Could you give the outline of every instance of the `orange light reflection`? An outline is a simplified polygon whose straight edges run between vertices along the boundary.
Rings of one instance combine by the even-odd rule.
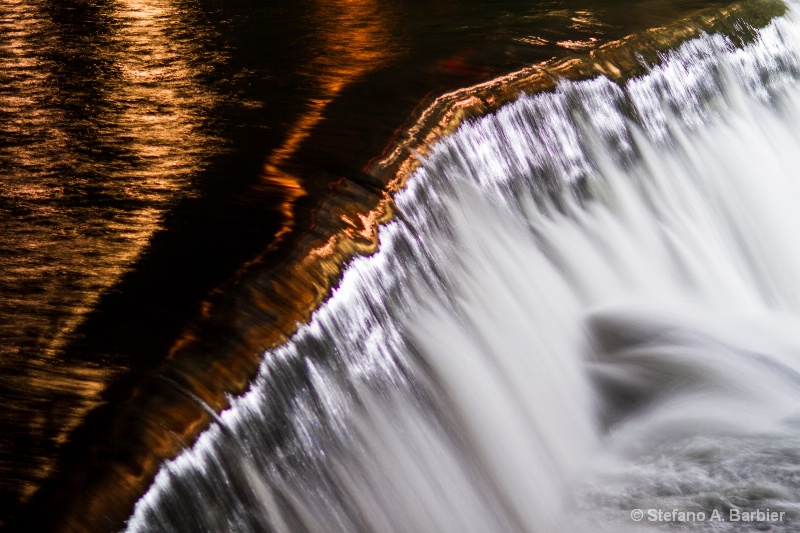
[[[164,212],[176,199],[189,194],[191,183],[219,142],[202,131],[205,119],[216,98],[200,81],[195,39],[181,39],[174,30],[181,22],[183,6],[170,0],[117,0],[103,12],[110,22],[101,53],[112,72],[98,84],[96,100],[85,104],[97,117],[85,126],[96,134],[97,143],[125,156],[107,164],[77,155],[74,147],[86,141],[76,135],[75,118],[66,116],[58,105],[60,89],[40,48],[55,45],[42,40],[63,31],[40,2],[8,0],[0,15],[0,68],[12,77],[0,91],[0,110],[11,119],[3,125],[3,131],[24,138],[7,155],[17,172],[0,183],[2,198],[32,211],[31,218],[48,222],[44,229],[23,219],[10,219],[0,231],[13,244],[16,254],[0,264],[4,284],[26,286],[29,290],[5,291],[3,304],[15,306],[14,323],[4,327],[14,335],[36,337],[35,346],[0,346],[4,364],[16,366],[2,379],[20,395],[8,408],[10,417],[28,417],[24,431],[34,441],[63,444],[88,411],[100,404],[102,391],[120,369],[109,362],[96,366],[59,359],[66,343],[106,290],[113,286],[138,258],[162,223]],[[72,206],[73,183],[95,178],[92,186],[128,207],[112,208],[87,202]],[[34,471],[29,480],[20,479],[21,499],[30,497],[53,468],[53,457],[37,456],[21,467]],[[58,405],[43,409],[37,405],[58,397]],[[65,198],[63,205],[47,200]]]
[[[293,207],[296,200],[306,194],[301,178],[282,168],[294,155],[324,116],[325,109],[346,87],[368,72],[382,65],[397,55],[398,51],[390,46],[391,40],[387,32],[391,22],[385,7],[376,0],[351,0],[344,2],[329,0],[316,0],[312,24],[319,29],[315,36],[319,44],[314,57],[304,69],[304,73],[313,79],[320,92],[319,97],[307,100],[307,110],[289,130],[283,144],[271,153],[264,168],[263,181],[282,190],[285,198],[280,205],[280,210],[284,217],[284,226],[275,233],[273,246],[294,227],[294,216]]]

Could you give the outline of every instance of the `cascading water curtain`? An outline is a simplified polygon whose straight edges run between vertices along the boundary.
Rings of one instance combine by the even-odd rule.
[[[721,36],[702,36],[665,55],[660,66],[620,87],[604,78],[561,84],[556,91],[523,98],[443,139],[397,198],[398,218],[381,229],[380,252],[353,261],[331,298],[287,344],[266,354],[258,379],[187,452],[163,467],[153,487],[138,503],[128,531],[423,532],[616,532],[648,530],[693,531],[798,531],[800,503],[800,26],[793,8],[740,49]]]

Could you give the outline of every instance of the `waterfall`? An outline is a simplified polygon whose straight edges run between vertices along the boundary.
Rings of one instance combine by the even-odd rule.
[[[164,466],[128,523],[128,531],[492,532],[639,531],[670,524],[686,531],[794,530],[800,506],[800,52],[800,19],[794,8],[739,47],[721,35],[703,35],[670,52],[648,74],[619,85],[604,78],[560,83],[556,91],[523,97],[485,118],[467,123],[436,146],[396,198],[398,217],[381,229],[379,252],[353,260],[331,297],[286,345],[266,353],[257,379],[189,450]]]

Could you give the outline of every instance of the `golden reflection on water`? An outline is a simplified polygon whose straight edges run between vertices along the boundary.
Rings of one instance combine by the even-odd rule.
[[[204,159],[202,151],[213,139],[199,130],[206,114],[214,102],[214,95],[196,81],[201,73],[198,67],[190,64],[187,58],[196,58],[198,53],[192,50],[192,41],[176,41],[171,37],[178,29],[182,14],[172,1],[165,0],[122,0],[117,3],[115,17],[120,25],[117,39],[119,44],[115,60],[121,71],[121,80],[115,87],[114,99],[119,113],[112,119],[119,130],[118,136],[129,139],[126,147],[138,164],[125,169],[136,184],[132,194],[143,200],[161,202],[175,190],[182,189],[183,196],[189,191],[190,179],[202,166]]]
[[[0,266],[0,311],[10,319],[0,329],[4,343],[0,347],[3,387],[14,391],[15,399],[4,416],[33,448],[20,458],[0,457],[4,492],[20,492],[23,499],[30,497],[53,467],[53,457],[36,451],[63,443],[89,410],[97,406],[108,381],[121,370],[113,360],[98,364],[60,361],[59,353],[103,293],[119,281],[159,229],[168,206],[190,193],[191,181],[220,143],[201,129],[216,96],[199,82],[200,69],[190,61],[198,56],[195,39],[180,38],[181,7],[168,0],[120,0],[103,8],[98,24],[109,29],[95,59],[112,64],[111,75],[100,84],[95,99],[82,103],[92,116],[73,118],[58,103],[76,95],[63,93],[54,71],[61,66],[43,60],[42,48],[59,46],[60,28],[46,2],[6,0],[0,15],[0,73],[5,79],[0,91],[0,113],[9,119],[0,128],[9,141],[0,153],[0,199],[12,208],[0,214],[0,250],[6,257]],[[81,154],[77,147],[90,143],[119,155],[104,161]],[[29,462],[32,473],[20,482],[17,461]],[[86,129],[95,134],[94,141],[84,138]]]
[[[326,107],[349,85],[367,73],[381,66],[397,56],[400,51],[392,46],[393,40],[389,32],[392,26],[391,12],[378,0],[315,0],[310,25],[316,29],[314,36],[317,43],[311,59],[303,69],[303,74],[312,79],[319,92],[317,96],[307,100],[305,113],[288,129],[285,141],[270,155],[264,169],[263,182],[277,188],[286,196],[280,207],[285,220],[282,228],[275,233],[274,244],[294,227],[293,205],[295,201],[306,194],[301,178],[284,169],[285,164],[292,158],[315,127],[323,120]]]
[[[584,8],[576,10],[557,8],[545,12],[541,14],[530,17],[534,21],[540,22],[540,26],[544,28],[555,27],[564,27],[569,29],[569,38],[557,39],[543,35],[533,35],[517,38],[517,42],[535,46],[554,46],[576,52],[581,52],[597,48],[609,40],[607,35],[612,28],[608,23],[604,22],[600,13]]]

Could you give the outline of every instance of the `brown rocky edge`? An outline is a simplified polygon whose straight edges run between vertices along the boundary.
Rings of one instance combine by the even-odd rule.
[[[173,346],[165,362],[136,388],[128,401],[116,409],[107,434],[96,435],[83,463],[60,466],[69,470],[67,479],[38,497],[23,521],[39,530],[67,532],[120,530],[137,500],[150,485],[160,465],[189,446],[211,421],[211,413],[226,409],[229,396],[243,394],[256,373],[264,351],[284,343],[301,323],[306,323],[338,283],[344,268],[353,257],[374,253],[378,245],[378,227],[393,218],[393,197],[419,165],[419,159],[438,141],[467,120],[482,116],[524,94],[552,90],[559,79],[581,80],[604,74],[618,82],[640,75],[659,62],[659,54],[703,33],[725,33],[741,44],[753,38],[755,30],[786,11],[780,0],[744,0],[714,11],[701,11],[689,18],[616,41],[582,55],[547,62],[476,85],[446,94],[425,105],[397,135],[383,156],[370,162],[365,172],[386,185],[381,189],[343,178],[316,211],[316,225],[281,265],[270,268],[259,258],[242,268],[236,281],[214,292],[204,304],[202,314]]]

